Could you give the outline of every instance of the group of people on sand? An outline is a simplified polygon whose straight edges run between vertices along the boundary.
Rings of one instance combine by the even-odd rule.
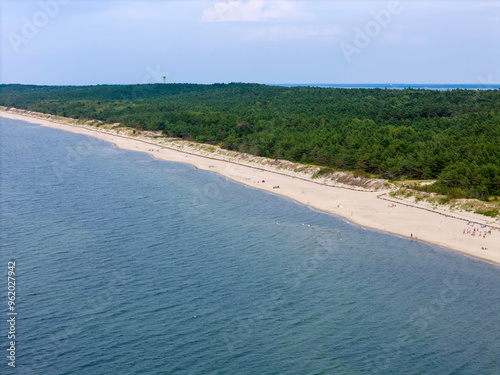
[[[463,230],[463,234],[469,235],[480,238],[486,238],[486,236],[488,236],[492,235],[492,231],[494,231],[494,228],[489,228],[485,225],[478,225],[478,227],[475,226],[477,225],[471,222],[468,222],[467,226],[469,226]],[[481,250],[487,250],[487,248],[485,247],[481,247]]]
[[[159,152],[160,150],[161,149],[154,150],[156,149],[148,149],[148,151],[152,152],[156,151]]]

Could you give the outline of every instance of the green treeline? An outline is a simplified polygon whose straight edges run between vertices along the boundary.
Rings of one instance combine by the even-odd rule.
[[[36,111],[80,119],[94,119],[149,130],[162,130],[166,135],[205,143],[218,144],[225,148],[267,157],[320,165],[342,170],[360,170],[386,178],[439,179],[433,188],[447,195],[452,188],[454,194],[477,198],[500,194],[500,90],[462,90],[442,91],[415,89],[396,90],[380,89],[347,89],[304,87],[284,87],[237,83],[205,85],[180,84],[69,86],[0,85],[0,105]]]

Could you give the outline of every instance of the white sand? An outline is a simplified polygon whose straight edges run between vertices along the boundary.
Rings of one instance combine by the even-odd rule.
[[[392,207],[390,202],[377,198],[382,192],[370,192],[356,191],[330,186],[325,186],[312,182],[247,166],[235,164],[224,160],[215,160],[205,157],[165,148],[157,151],[160,147],[132,137],[122,136],[101,130],[75,125],[71,125],[28,116],[8,111],[0,111],[0,117],[26,121],[49,127],[92,136],[113,143],[119,148],[149,153],[158,159],[177,162],[188,163],[199,169],[213,171],[240,183],[288,197],[319,210],[339,215],[357,224],[410,238],[411,234],[419,240],[432,243],[498,264],[500,264],[500,230],[495,229],[485,238],[463,234],[463,230],[468,228],[467,219],[478,221],[478,215],[461,214],[465,221],[401,204]],[[482,216],[481,222],[486,223],[492,220]],[[263,180],[267,181],[264,183],[255,183]],[[272,188],[280,185],[279,189]],[[156,151],[149,151],[152,147]],[[488,250],[481,250],[484,246]],[[475,228],[480,228],[476,223]]]

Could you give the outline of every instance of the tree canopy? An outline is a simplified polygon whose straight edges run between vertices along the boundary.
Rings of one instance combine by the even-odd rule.
[[[490,195],[500,195],[500,90],[468,90],[458,89],[447,91],[416,89],[393,90],[387,89],[350,89],[307,87],[286,87],[233,83],[207,85],[177,84],[70,86],[0,85],[0,105],[36,111],[80,119],[92,119],[150,130],[160,130],[166,135],[205,143],[218,144],[225,148],[262,156],[325,166],[342,170],[360,170],[386,178],[438,179],[441,192],[446,194],[451,189],[458,189],[469,197],[484,197]]]

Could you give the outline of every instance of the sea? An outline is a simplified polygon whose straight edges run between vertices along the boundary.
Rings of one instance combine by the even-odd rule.
[[[282,197],[239,184],[210,171],[197,170],[191,165],[157,160],[146,154],[123,150],[99,139],[0,117],[1,176],[0,189],[1,257],[0,374],[93,374],[500,374],[500,267],[446,249],[353,225],[341,218],[314,210]],[[8,305],[8,263],[15,285],[15,305]],[[10,364],[14,340],[14,368]],[[15,339],[7,338],[14,326]]]
[[[373,89],[377,88],[382,89],[387,89],[402,90],[410,88],[415,89],[445,91],[458,89],[471,90],[496,90],[500,89],[500,83],[491,83],[486,81],[483,83],[461,84],[420,84],[398,83],[385,83],[369,84],[365,83],[357,84],[319,84],[315,83],[305,84],[279,84],[275,86],[292,87],[302,86],[311,87],[335,88],[358,89]]]

